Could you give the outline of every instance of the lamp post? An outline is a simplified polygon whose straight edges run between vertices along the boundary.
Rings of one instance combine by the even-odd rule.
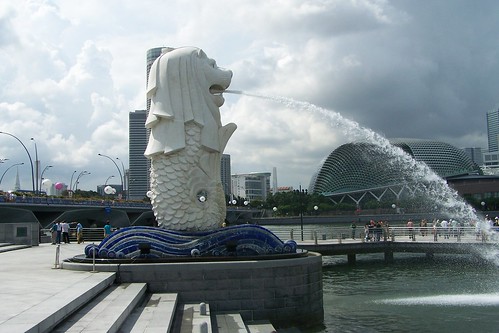
[[[39,191],[40,193],[42,188],[43,176],[44,174],[48,169],[54,167],[51,165],[47,165],[43,170],[41,173],[40,179],[39,182],[39,188],[38,186]]]
[[[8,171],[15,166],[23,165],[25,163],[17,163],[9,167],[5,170],[0,178],[0,186],[4,177],[7,172]]]
[[[304,195],[307,195],[307,191],[306,189],[302,189],[301,184],[298,191],[294,191],[298,194],[299,198],[300,218],[301,238],[302,242],[304,239],[304,225],[303,216],[303,203]]]
[[[122,182],[123,186],[122,191],[124,192],[126,201],[127,197],[128,184],[126,180],[126,173],[123,161],[120,158],[116,157],[116,160],[119,160],[121,163],[123,174],[123,180]]]
[[[38,156],[37,145],[35,140],[33,137],[29,139],[32,141],[33,141],[35,150],[35,173],[36,187],[36,191],[38,194],[41,190],[41,184],[40,167],[40,162],[38,158]],[[37,185],[39,185],[40,183],[40,186]]]
[[[31,169],[32,187],[32,191],[35,192],[35,185],[34,168],[32,159],[30,154],[26,146],[25,145],[19,138],[12,134],[5,132],[1,132],[0,130],[0,134],[5,134],[14,138],[22,145],[26,152],[30,161]]]
[[[113,163],[116,167],[119,173],[121,179],[122,191],[123,192],[124,185],[122,172],[121,171],[116,162],[110,157],[106,155],[98,153],[100,154],[97,155],[104,157],[105,157],[112,161]]]
[[[68,196],[71,197],[72,195],[72,191],[73,193],[72,188],[74,174],[78,171],[75,170],[75,172],[74,170],[70,179],[70,184],[68,192]]]
[[[105,182],[104,186],[107,186],[107,184],[110,178],[114,178],[114,175],[112,175],[108,177],[107,178]]]
[[[74,189],[75,193],[78,187],[78,184],[79,180],[82,176],[91,174],[90,172],[86,171],[82,171],[78,176],[75,182],[75,191]]]

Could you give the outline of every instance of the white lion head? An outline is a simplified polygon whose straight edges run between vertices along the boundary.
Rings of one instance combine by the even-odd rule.
[[[202,128],[201,137],[201,146],[209,151],[222,152],[228,139],[221,140],[220,135],[221,122],[219,108],[225,102],[222,93],[229,86],[232,76],[232,72],[218,67],[213,59],[208,58],[201,49],[193,47],[184,47],[176,49],[164,49],[162,54],[156,59],[150,70],[147,89],[147,97],[151,99],[151,105],[148,117],[146,121],[146,127],[151,129],[150,139],[145,154],[148,158],[159,153],[167,154],[177,151],[185,147],[184,124],[190,121],[194,122]]]

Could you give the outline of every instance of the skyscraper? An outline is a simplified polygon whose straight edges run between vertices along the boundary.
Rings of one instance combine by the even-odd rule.
[[[129,172],[128,197],[133,200],[140,200],[146,197],[146,194],[149,188],[149,177],[150,161],[144,155],[148,140],[149,133],[145,127],[145,123],[150,107],[150,100],[146,99],[147,110],[138,110],[129,113]],[[146,56],[146,86],[149,76],[149,72],[152,65],[157,58],[161,53],[162,47],[148,49]]]
[[[221,161],[221,181],[224,191],[226,197],[231,195],[231,162],[230,155],[226,154],[222,154]]]
[[[129,171],[128,194],[128,198],[134,200],[140,200],[146,197],[149,186],[148,176],[149,174],[148,159],[143,155],[147,145],[147,132],[145,126],[144,126],[147,114],[147,110],[138,110],[129,113]]]
[[[488,143],[488,147],[489,153],[496,152],[499,150],[499,109],[493,111],[487,112],[487,125]]]
[[[472,161],[476,163],[477,165],[481,166],[484,164],[482,148],[476,147],[472,148],[464,148],[465,153],[470,157]]]

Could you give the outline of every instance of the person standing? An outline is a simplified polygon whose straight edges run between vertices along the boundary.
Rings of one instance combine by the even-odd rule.
[[[409,219],[407,223],[407,226],[409,234],[409,239],[414,239],[414,224],[412,220],[413,219]]]
[[[77,242],[79,244],[84,242],[83,239],[83,227],[81,223],[79,221],[76,226],[76,230]]]
[[[107,220],[105,225],[104,228],[104,238],[108,236],[112,233],[112,227],[109,220]]]
[[[54,245],[56,244],[57,236],[57,221],[56,223],[55,221],[50,230],[51,230],[51,239],[52,245]]]
[[[355,240],[356,234],[356,224],[353,220],[350,227],[351,227],[351,237],[354,241]]]
[[[69,224],[64,220],[61,225],[62,233],[62,238],[64,242],[65,243],[69,244],[70,243],[69,238]]]
[[[441,221],[441,227],[443,231],[444,237],[444,239],[449,239],[449,225],[448,221],[444,219],[444,220]]]
[[[56,243],[59,244],[61,243],[62,231],[62,226],[60,221],[57,222],[56,233],[57,233],[56,238]]]

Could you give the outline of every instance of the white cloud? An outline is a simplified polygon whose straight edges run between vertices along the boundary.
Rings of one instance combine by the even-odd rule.
[[[159,46],[177,46],[191,45],[200,47],[221,66],[234,70],[232,89],[287,97],[311,102],[341,114],[390,137],[415,137],[440,139],[457,146],[486,146],[485,112],[497,106],[498,50],[496,32],[499,24],[495,16],[499,5],[494,1],[482,1],[480,7],[468,1],[422,3],[415,1],[361,0],[288,1],[242,0],[177,1],[87,0],[82,2],[33,0],[25,1],[5,0],[0,5],[0,110],[2,117],[0,130],[17,135],[32,152],[31,137],[35,137],[42,165],[55,165],[48,172],[52,180],[69,182],[70,175],[75,169],[93,172],[80,186],[93,189],[115,171],[114,165],[97,155],[102,152],[127,161],[128,143],[128,112],[145,107],[145,57],[147,49]],[[279,183],[283,185],[306,185],[323,157],[348,139],[320,116],[256,98],[226,94],[227,103],[222,109],[223,122],[233,121],[239,126],[225,152],[232,154],[234,172],[269,171],[278,166]],[[0,135],[0,158],[8,158],[11,163],[27,160],[26,153],[10,138]],[[23,186],[30,185],[24,165],[20,170]],[[13,179],[8,179],[2,185],[13,186]]]

